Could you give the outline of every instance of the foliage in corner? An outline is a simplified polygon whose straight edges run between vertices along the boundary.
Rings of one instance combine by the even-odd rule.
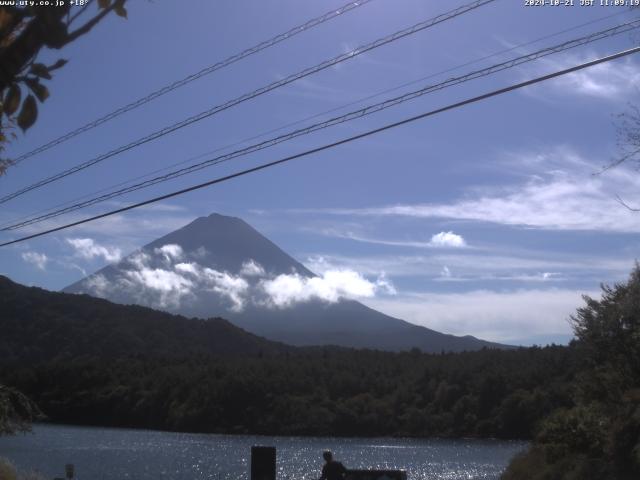
[[[640,266],[636,265],[627,282],[611,286],[602,286],[602,298],[598,300],[585,296],[585,306],[579,309],[571,319],[576,337],[573,347],[577,350],[582,363],[582,371],[574,380],[575,407],[557,410],[544,421],[530,451],[514,460],[503,476],[503,480],[530,479],[616,479],[623,480],[640,478]]]
[[[87,33],[112,11],[117,15],[126,18],[125,0],[97,0],[98,11],[91,16],[87,16],[88,9],[95,1],[86,0],[82,6],[73,6],[67,1],[64,5],[34,6],[0,5],[0,177],[13,162],[2,155],[10,139],[15,139],[18,127],[23,133],[34,124],[38,116],[38,103],[43,103],[49,96],[49,91],[45,83],[52,78],[54,72],[66,64],[67,60],[61,59],[49,65],[37,62],[37,57],[42,48],[46,48],[59,50]],[[84,22],[77,26],[78,21]]]
[[[32,422],[43,417],[42,413],[35,403],[26,396],[17,390],[0,384],[0,435],[10,435],[30,430]]]

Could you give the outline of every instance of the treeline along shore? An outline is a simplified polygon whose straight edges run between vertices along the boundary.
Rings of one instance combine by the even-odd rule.
[[[502,478],[509,480],[528,479],[637,479],[640,474],[640,267],[635,268],[627,282],[603,288],[601,299],[587,299],[571,320],[577,338],[569,345],[454,353],[426,354],[416,349],[402,353],[327,347],[296,348],[254,336],[221,319],[195,320],[138,307],[118,305],[83,295],[60,294],[22,286],[0,276],[0,305],[2,329],[0,340],[0,382],[20,390],[33,399],[52,422],[198,432],[285,435],[486,437],[532,439],[531,449],[514,460]]]
[[[134,356],[104,359],[87,356],[23,366],[3,365],[0,370],[3,381],[19,389],[35,400],[51,421],[80,424],[147,428],[195,432],[274,434],[278,435],[397,436],[470,436],[512,438],[531,438],[538,421],[556,408],[571,405],[569,383],[575,371],[575,356],[572,349],[563,346],[505,351],[488,350],[458,354],[427,355],[418,352],[400,353],[330,349],[302,349],[291,353],[259,355],[243,358],[216,358],[205,356],[165,359]]]

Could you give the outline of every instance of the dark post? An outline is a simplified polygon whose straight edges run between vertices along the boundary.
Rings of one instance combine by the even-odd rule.
[[[251,449],[251,480],[276,480],[276,447],[253,446]]]

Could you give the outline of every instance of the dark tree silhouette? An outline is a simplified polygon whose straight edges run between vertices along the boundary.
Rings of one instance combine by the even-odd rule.
[[[126,17],[125,0],[87,0],[83,6],[72,6],[68,1],[59,6],[0,6],[0,98],[2,102],[0,106],[0,175],[4,174],[11,163],[10,159],[1,157],[10,138],[16,139],[16,126],[24,132],[37,120],[38,102],[43,103],[49,96],[49,91],[44,82],[52,78],[52,73],[66,64],[67,60],[61,59],[50,65],[36,62],[37,56],[43,48],[59,50],[91,31],[102,19],[112,12],[122,17]],[[97,3],[97,12],[89,17],[89,10],[93,3]]]
[[[26,396],[17,390],[0,384],[0,435],[9,435],[30,430],[32,421],[43,417],[42,413],[36,405]]]
[[[579,356],[581,371],[573,383],[575,406],[557,410],[544,421],[530,451],[513,461],[503,478],[507,480],[530,479],[607,479],[628,480],[640,478],[640,268],[637,264],[626,283],[602,287],[602,298],[598,300],[585,296],[585,306],[578,309],[572,319],[576,340],[573,346]]]

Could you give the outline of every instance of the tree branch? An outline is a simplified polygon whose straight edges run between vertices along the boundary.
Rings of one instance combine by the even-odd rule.
[[[629,210],[633,212],[640,212],[640,208],[632,207],[630,206],[622,200],[620,196],[616,194],[615,196],[617,201],[623,206]]]
[[[65,40],[61,46],[63,46],[67,44],[81,36],[87,33],[93,28],[107,15],[119,4],[123,4],[125,2],[121,0],[122,1],[117,1],[108,7],[104,9],[90,20],[86,22],[83,26],[68,34]]]
[[[88,7],[95,1],[93,0],[88,0],[79,10],[78,12],[71,17],[67,24],[68,27],[83,13],[86,11],[87,7]]]
[[[626,161],[639,153],[640,153],[640,147],[625,154],[621,157],[604,166],[599,170],[593,173],[592,175],[595,176],[601,175],[607,171],[612,169],[620,165]]]
[[[6,38],[14,31],[25,18],[27,14],[26,10],[13,7],[5,7],[2,9],[9,18],[7,23],[0,31],[0,38],[4,40]]]

